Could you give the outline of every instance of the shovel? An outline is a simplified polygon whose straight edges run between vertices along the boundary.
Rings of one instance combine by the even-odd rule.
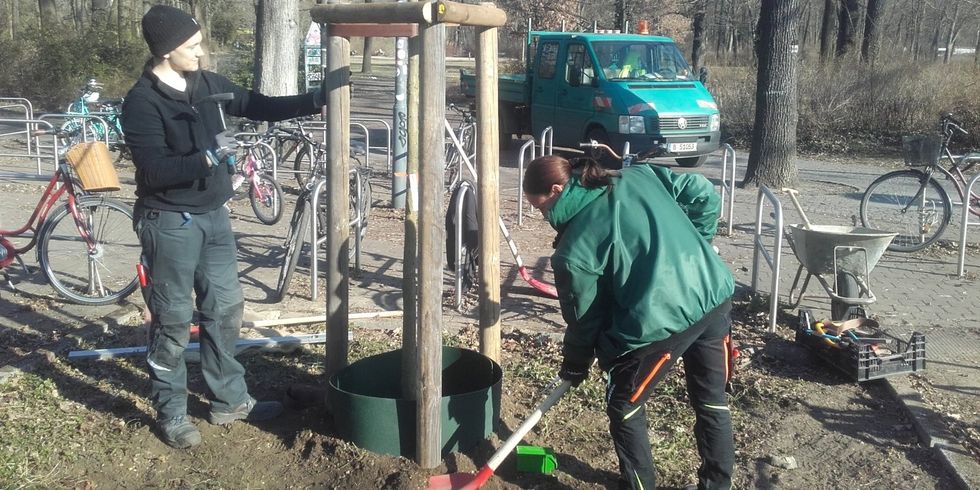
[[[795,207],[798,211],[802,218],[805,224],[804,228],[808,230],[812,228],[811,224],[806,215],[797,197],[799,193],[796,189],[788,188],[783,187],[781,191],[788,193]]]
[[[536,424],[545,412],[551,408],[568,390],[571,385],[570,381],[555,379],[560,382],[536,408],[532,413],[492,456],[487,464],[476,474],[464,473],[457,473],[433,476],[429,479],[428,490],[469,490],[478,489],[489,480],[499,465],[520,442],[523,438]]]

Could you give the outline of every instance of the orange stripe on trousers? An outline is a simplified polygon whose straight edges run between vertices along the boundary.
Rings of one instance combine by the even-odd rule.
[[[649,383],[655,376],[666,361],[670,359],[671,355],[667,351],[660,359],[650,372],[630,399],[631,403],[635,402],[641,395]]]

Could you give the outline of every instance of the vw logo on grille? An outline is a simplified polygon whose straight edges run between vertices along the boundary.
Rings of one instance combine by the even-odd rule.
[[[687,119],[683,117],[679,117],[677,120],[677,127],[680,129],[686,129],[688,124],[688,123]]]

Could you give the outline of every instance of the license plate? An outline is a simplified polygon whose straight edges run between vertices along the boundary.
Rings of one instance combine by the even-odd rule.
[[[697,151],[697,142],[692,142],[690,143],[670,143],[668,146],[668,150],[673,153],[682,152],[688,152]]]

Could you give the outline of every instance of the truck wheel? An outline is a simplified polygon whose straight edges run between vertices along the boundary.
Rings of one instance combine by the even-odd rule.
[[[699,167],[707,160],[707,155],[700,155],[702,156],[679,158],[675,159],[678,165],[682,167],[691,168]]]
[[[622,162],[614,158],[607,152],[601,149],[593,149],[590,156],[600,163],[603,167],[611,169],[622,169]],[[589,140],[593,140],[597,142],[611,147],[609,139],[605,130],[600,127],[595,127],[590,129],[586,137]]]

